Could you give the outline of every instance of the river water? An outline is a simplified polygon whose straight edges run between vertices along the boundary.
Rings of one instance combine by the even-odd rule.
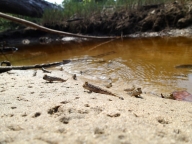
[[[0,61],[5,60],[9,60],[14,65],[27,65],[61,61],[65,59],[80,59],[63,66],[65,71],[72,74],[78,74],[82,73],[90,79],[103,82],[110,81],[117,84],[122,82],[127,85],[136,85],[140,86],[146,91],[159,94],[162,92],[169,93],[175,90],[186,90],[192,94],[192,69],[188,68],[175,68],[175,66],[185,64],[192,64],[192,38],[187,38],[179,37],[177,38],[132,38],[113,40],[80,41],[62,42],[51,44],[46,44],[42,45],[38,44],[18,46],[19,50],[16,53],[0,55]]]

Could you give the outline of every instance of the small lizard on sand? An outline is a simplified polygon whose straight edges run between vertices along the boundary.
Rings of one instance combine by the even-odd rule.
[[[142,92],[141,88],[136,88],[138,89],[133,90],[131,95],[134,96],[141,96],[139,95],[143,93]]]
[[[132,88],[123,89],[125,90],[123,91],[127,91],[131,96],[139,97],[140,95],[141,93],[142,95],[142,91],[141,88],[136,88],[136,90],[134,84]]]
[[[110,83],[106,85],[105,84],[106,88],[111,88],[112,87],[112,83]]]
[[[57,77],[49,76],[45,74],[43,77],[43,79],[50,82],[57,81],[65,82],[68,81],[61,78]]]
[[[111,95],[117,97],[122,100],[124,100],[124,98],[122,97],[120,97],[106,90],[99,88],[101,87],[95,86],[87,82],[86,81],[83,85],[83,89],[84,88],[90,91],[91,92],[99,93],[104,94]]]
[[[77,77],[75,73],[72,77],[74,80],[77,80]]]
[[[140,97],[140,94],[142,94],[142,92],[141,88],[138,88],[136,89],[131,92],[130,91],[131,96]]]
[[[129,92],[134,90],[135,89],[135,85],[134,85],[130,88],[125,89],[123,90]]]

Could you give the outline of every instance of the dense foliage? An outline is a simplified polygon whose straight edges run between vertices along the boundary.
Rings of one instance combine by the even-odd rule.
[[[40,19],[36,19],[17,15],[18,17],[22,18],[44,25],[61,25],[68,20],[77,18],[90,19],[91,16],[97,15],[101,15],[107,13],[113,13],[116,11],[123,10],[123,9],[128,11],[131,10],[136,9],[141,6],[146,5],[158,4],[168,2],[172,2],[175,0],[64,0],[62,4],[63,10],[46,10],[43,16],[44,17]],[[18,27],[18,25],[3,19],[0,19],[0,31],[10,28],[14,28],[14,29]],[[189,0],[180,0],[180,2],[184,4],[184,3]]]

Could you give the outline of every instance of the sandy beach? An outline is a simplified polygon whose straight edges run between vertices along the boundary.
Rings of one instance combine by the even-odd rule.
[[[62,71],[53,71],[50,75],[60,77],[64,79],[69,79],[65,82],[58,82],[48,83],[42,78],[44,74],[41,70],[37,70],[36,76],[33,76],[34,70],[20,71],[15,70],[8,73],[0,73],[0,143],[3,144],[8,143],[21,144],[25,143],[56,144],[86,144],[110,143],[113,144],[169,144],[192,143],[192,103],[161,98],[153,95],[143,93],[142,95],[143,99],[130,96],[123,90],[123,86],[120,84],[116,84],[108,90],[124,98],[124,101],[109,95],[95,93],[88,93],[82,86],[87,79],[79,75],[77,76],[77,80],[72,80],[72,75]]]

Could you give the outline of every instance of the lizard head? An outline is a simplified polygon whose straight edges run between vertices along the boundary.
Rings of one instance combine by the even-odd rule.
[[[83,85],[84,88],[88,86],[88,82],[85,82]]]
[[[43,77],[44,78],[42,79],[47,78],[47,74],[46,73]]]
[[[75,80],[76,80],[77,77],[75,73],[73,76],[74,81]]]
[[[142,93],[142,92],[141,88],[137,88],[137,91],[141,93]]]

